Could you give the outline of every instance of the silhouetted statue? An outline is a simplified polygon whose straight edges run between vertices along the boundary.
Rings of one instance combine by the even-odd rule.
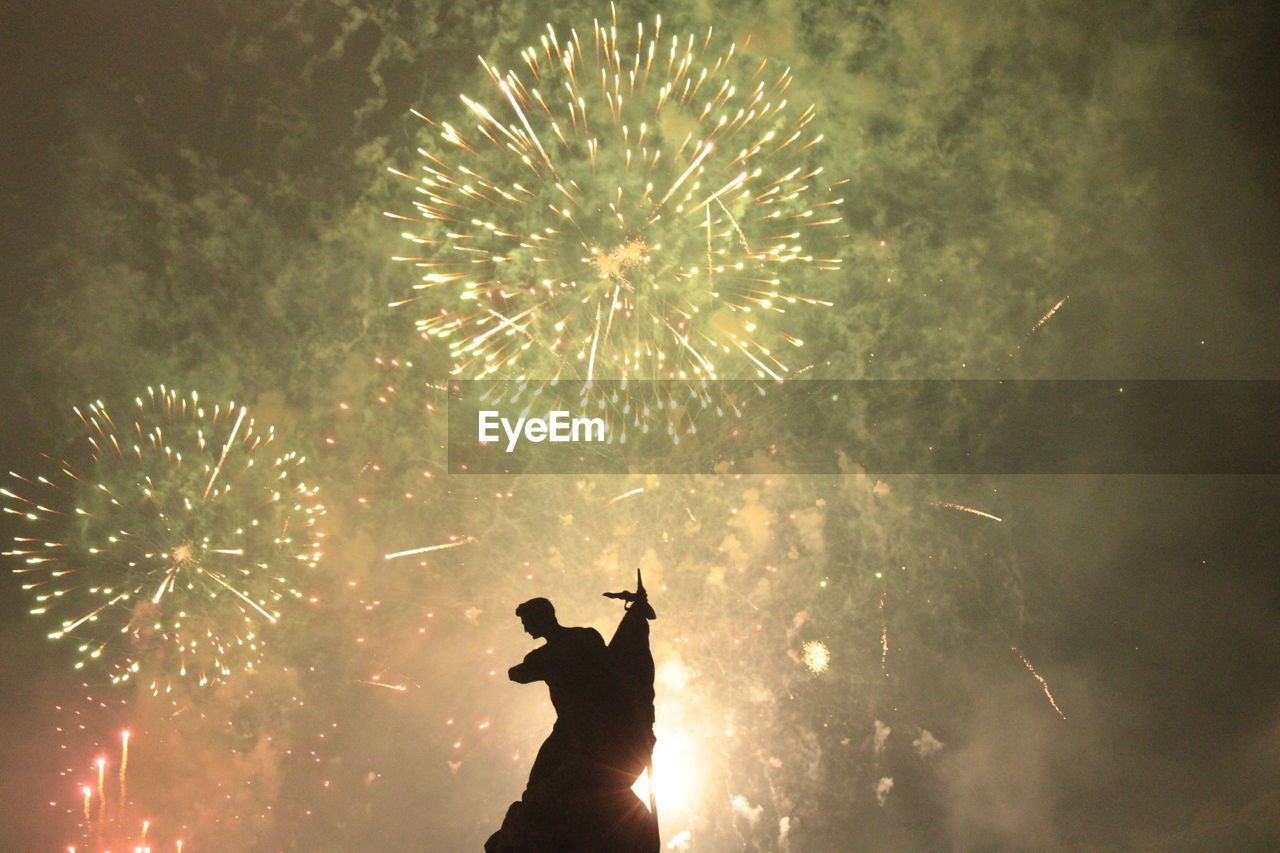
[[[553,730],[537,753],[523,797],[510,806],[502,826],[484,845],[487,853],[652,853],[660,848],[656,814],[629,789],[651,763],[653,743],[654,666],[650,651],[648,621],[655,617],[637,571],[637,591],[604,594],[627,602],[627,609],[608,647],[595,629],[560,626],[551,602],[544,598],[530,599],[515,610],[529,635],[546,641],[508,671],[512,681],[523,684],[546,681],[557,717]]]

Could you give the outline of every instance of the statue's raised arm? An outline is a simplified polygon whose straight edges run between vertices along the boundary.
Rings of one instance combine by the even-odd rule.
[[[642,609],[639,615],[648,620],[656,619],[656,614],[649,603],[647,592],[644,587],[641,570],[637,568],[636,573],[637,587],[636,591],[607,592],[602,595],[607,598],[618,599],[627,602],[627,608],[628,612],[634,604],[640,604]]]

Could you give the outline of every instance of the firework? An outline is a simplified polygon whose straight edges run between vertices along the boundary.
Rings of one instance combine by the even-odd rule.
[[[972,526],[940,527],[937,517],[938,496],[932,487],[904,481],[891,489],[860,474],[827,480],[745,475],[563,478],[522,484],[527,498],[544,494],[545,518],[530,516],[529,529],[554,529],[553,546],[532,563],[533,595],[548,590],[559,609],[591,613],[589,600],[574,603],[571,590],[579,577],[621,575],[629,564],[641,564],[653,597],[665,604],[652,640],[657,673],[657,732],[660,743],[685,740],[697,749],[688,773],[654,762],[658,786],[682,784],[682,796],[659,803],[666,833],[689,831],[699,844],[732,846],[747,835],[773,850],[789,803],[803,801],[834,777],[845,781],[866,815],[880,807],[875,792],[882,779],[897,777],[905,753],[917,760],[915,750],[897,749],[926,727],[966,686],[938,662],[950,644],[989,643],[1018,615],[1010,593],[1021,583],[996,548],[1008,527],[974,516]],[[956,542],[992,542],[991,558],[966,566]],[[513,575],[502,600],[515,600],[525,578]],[[973,608],[986,617],[979,621],[956,619],[957,607]],[[831,762],[823,784],[808,773],[820,762]]]
[[[981,510],[968,506],[956,503],[943,501],[934,501],[933,505],[941,508],[950,509],[971,514],[992,520],[998,522],[1003,522],[1002,518]]]
[[[437,551],[456,547],[467,544],[475,540],[467,539],[461,539],[461,540],[424,546],[416,548],[385,554],[383,558],[389,560],[402,557],[419,555],[425,553]]]
[[[1016,646],[1011,646],[1011,650],[1016,654],[1031,675],[1035,678],[1040,685],[1044,693],[1047,700],[1054,710],[1063,720],[1067,719],[1066,715],[1061,709],[1051,691],[1048,683],[1027,658]]]
[[[781,380],[793,369],[785,350],[804,341],[781,331],[781,317],[794,307],[832,305],[820,295],[811,295],[813,273],[840,268],[830,244],[838,235],[837,199],[814,161],[821,135],[810,128],[815,111],[789,102],[790,71],[768,62],[748,63],[731,47],[720,56],[709,52],[712,36],[665,36],[659,18],[650,31],[640,23],[632,34],[595,21],[588,36],[548,28],[539,46],[523,50],[520,71],[506,71],[480,60],[496,91],[489,104],[464,96],[470,128],[422,118],[440,132],[416,176],[396,173],[412,180],[419,195],[414,215],[388,214],[413,226],[403,235],[420,247],[408,260],[424,271],[414,294],[392,304],[418,306],[421,337],[446,341],[454,375],[465,378],[524,378],[708,380],[734,375]]]
[[[262,655],[262,628],[277,622],[289,600],[302,598],[297,579],[320,560],[322,535],[314,526],[324,510],[312,488],[298,478],[304,456],[275,450],[275,429],[259,424],[236,403],[203,404],[195,393],[185,397],[163,386],[136,399],[133,422],[121,425],[100,401],[76,412],[85,427],[87,459],[83,467],[63,460],[52,477],[10,474],[12,488],[0,489],[5,511],[23,517],[33,532],[15,538],[15,547],[4,554],[22,561],[16,571],[31,577],[23,586],[35,597],[32,613],[56,615],[61,621],[49,637],[79,640],[77,668],[100,662],[116,684],[140,678],[155,692],[171,689],[176,677],[190,677],[202,685],[223,680],[236,669],[252,669]]]
[[[79,834],[88,844],[87,850],[108,852],[113,849],[128,849],[140,851],[182,850],[183,841],[178,840],[171,846],[168,842],[158,847],[150,837],[156,824],[148,817],[138,817],[138,810],[127,795],[125,785],[129,738],[126,730],[121,739],[119,788],[109,804],[104,785],[103,771],[108,759],[104,757],[97,758],[92,765],[98,774],[98,788],[97,793],[89,784],[77,783],[76,789],[81,805]],[[95,795],[98,803],[97,816],[92,813],[92,805]],[[65,849],[73,853],[78,847],[69,844]]]
[[[464,564],[483,536],[444,526],[452,519],[465,518],[465,507],[513,500],[513,488],[496,489],[486,478],[447,477],[447,388],[433,381],[411,359],[372,355],[372,370],[356,378],[340,403],[324,440],[332,451],[329,464],[348,465],[346,476],[327,493],[336,513],[333,524],[353,523],[359,530],[343,542],[359,538],[370,544],[369,559],[345,559],[343,573],[329,576],[329,587],[316,589],[328,630],[310,629],[305,640],[311,650],[323,648],[326,642],[340,643],[341,654],[320,654],[314,664],[326,677],[383,690],[361,692],[405,693],[420,686],[420,681],[406,674],[425,649],[436,644],[435,609],[455,597],[440,572]],[[486,519],[473,532],[480,535],[493,519]]]
[[[1048,312],[1043,315],[1025,335],[1022,340],[1008,354],[1008,358],[1013,358],[1027,343],[1063,306],[1069,300],[1070,296],[1066,296],[1057,302]]]
[[[119,781],[120,797],[122,802],[127,802],[128,797],[127,792],[128,743],[130,734],[128,729],[122,731],[121,736],[122,743],[121,752],[121,761],[119,771]]]
[[[809,641],[804,644],[803,651],[803,659],[806,666],[814,673],[821,673],[828,669],[830,661],[830,654],[826,645],[819,641]]]

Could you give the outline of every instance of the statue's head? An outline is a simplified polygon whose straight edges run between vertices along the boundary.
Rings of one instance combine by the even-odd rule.
[[[547,598],[537,597],[524,602],[517,607],[515,613],[521,620],[525,630],[534,638],[546,638],[554,628],[558,627],[558,623],[552,603]]]

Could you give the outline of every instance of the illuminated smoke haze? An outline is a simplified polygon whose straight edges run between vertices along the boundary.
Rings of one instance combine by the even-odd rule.
[[[405,208],[406,183],[385,170],[415,163],[421,114],[462,126],[476,119],[459,97],[494,97],[479,54],[507,68],[552,25],[584,34],[611,12],[595,3],[464,5],[423,1],[377,4],[234,3],[173,11],[146,4],[108,11],[86,3],[57,23],[20,11],[3,31],[5,134],[4,470],[30,471],[43,452],[59,459],[79,436],[72,408],[103,399],[113,412],[160,383],[243,405],[301,455],[326,505],[324,555],[306,580],[304,606],[265,629],[260,661],[212,686],[178,680],[162,695],[74,670],[75,646],[46,639],[20,575],[5,573],[3,702],[3,841],[7,850],[136,843],[144,821],[159,850],[332,850],[477,849],[519,791],[552,717],[543,691],[507,683],[504,671],[530,648],[511,610],[534,594],[554,599],[564,622],[611,631],[621,613],[599,593],[627,586],[640,566],[658,612],[656,792],[672,850],[1267,849],[1276,839],[1278,711],[1266,674],[1277,662],[1275,484],[1271,477],[869,477],[848,457],[839,476],[723,475],[453,476],[446,469],[444,387],[455,355],[419,336],[413,312],[387,309],[418,280],[387,211]],[[826,378],[1275,378],[1275,228],[1273,15],[1260,4],[824,2],[619,6],[620,30],[662,14],[664,33],[706,33],[747,60],[790,68],[794,103],[815,106],[824,179],[841,180],[842,263],[823,277],[824,307],[785,316],[812,376]],[[130,730],[128,774],[122,774],[121,730]],[[3,518],[5,548],[20,528]]]

